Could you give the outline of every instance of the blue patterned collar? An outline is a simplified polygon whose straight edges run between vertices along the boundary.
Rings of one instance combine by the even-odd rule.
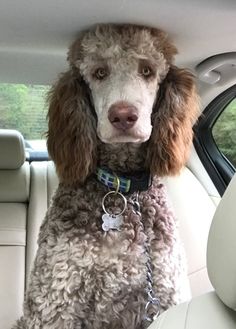
[[[106,168],[97,168],[96,172],[96,176],[98,180],[99,181],[106,186],[111,189],[118,190],[118,191],[126,194],[127,193],[132,193],[136,191],[142,191],[146,190],[150,187],[151,183],[151,180],[150,173],[145,171],[140,172],[136,172],[132,175],[117,174],[113,172]]]

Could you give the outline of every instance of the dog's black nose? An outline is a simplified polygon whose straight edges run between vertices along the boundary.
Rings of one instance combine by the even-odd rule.
[[[126,102],[120,102],[112,105],[109,110],[108,114],[108,118],[112,125],[116,128],[120,130],[126,130],[132,128],[138,119],[137,111],[136,107]]]

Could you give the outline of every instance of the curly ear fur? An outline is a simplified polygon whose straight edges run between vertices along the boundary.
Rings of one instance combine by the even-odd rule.
[[[82,183],[86,178],[94,169],[96,165],[96,136],[95,119],[92,115],[90,110],[91,106],[89,100],[87,87],[79,75],[71,70],[62,75],[58,82],[51,90],[49,96],[49,108],[48,117],[49,123],[47,144],[49,153],[56,166],[57,172],[61,182],[68,184]]]
[[[193,135],[192,127],[196,120],[199,114],[199,103],[194,78],[192,74],[186,70],[171,66],[169,71],[165,79],[162,83],[159,90],[156,104],[153,110],[153,114],[152,118],[153,122],[153,127],[152,134],[149,141],[147,153],[147,159],[146,166],[150,168],[151,174],[160,176],[177,174],[186,162],[188,157]]]

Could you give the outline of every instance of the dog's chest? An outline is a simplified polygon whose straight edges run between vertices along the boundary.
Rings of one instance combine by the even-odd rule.
[[[116,229],[112,228],[104,230],[104,214],[100,202],[86,211],[85,208],[78,210],[78,214],[75,219],[74,224],[68,232],[68,235],[72,235],[69,242],[73,243],[73,248],[80,250],[76,263],[83,267],[83,271],[80,271],[83,276],[84,273],[87,278],[90,273],[96,283],[96,291],[104,291],[104,285],[110,292],[114,297],[116,293],[122,294],[122,289],[126,290],[139,289],[145,283],[146,273],[146,265],[147,258],[145,246],[148,240],[148,236],[146,232],[139,216],[133,212],[132,206],[128,205],[128,207],[122,216],[122,222],[119,228]],[[111,201],[107,203],[107,208],[112,213],[119,211],[119,206]],[[82,217],[86,217],[86,224],[80,221]]]
[[[147,269],[146,265],[148,256],[146,247],[148,244],[148,251],[154,268],[160,261],[160,251],[163,244],[171,233],[173,226],[168,213],[165,199],[160,191],[155,188],[147,193],[141,193],[139,200],[140,204],[141,216],[135,212],[132,204],[127,203],[127,208],[123,214],[123,223],[119,230],[111,229],[105,232],[102,227],[103,222],[102,217],[104,213],[102,206],[102,200],[105,193],[91,186],[86,191],[82,190],[75,191],[71,190],[59,189],[54,199],[54,203],[48,213],[48,221],[44,222],[45,227],[40,235],[43,242],[44,233],[48,236],[57,235],[51,242],[50,263],[52,270],[52,284],[58,282],[64,270],[66,280],[65,284],[67,297],[73,301],[75,313],[86,314],[85,310],[90,309],[89,313],[92,324],[98,316],[100,322],[119,318],[121,313],[130,310],[136,315],[133,324],[140,320],[136,317],[142,313],[147,300],[145,289],[147,285]],[[123,207],[122,200],[108,198],[106,208],[112,213],[118,211]],[[132,328],[132,324],[125,326]],[[153,279],[156,279],[154,270]]]
[[[116,272],[116,276],[123,276],[127,280],[133,281],[134,276],[140,283],[145,277],[145,264],[146,262],[145,245],[149,244],[151,254],[153,245],[158,245],[158,241],[163,241],[163,234],[170,234],[162,229],[166,221],[168,221],[168,211],[162,185],[156,183],[151,190],[141,193],[139,200],[140,204],[141,216],[136,213],[134,207],[129,201],[131,197],[127,197],[128,202],[127,207],[123,214],[122,225],[118,229],[110,229],[105,232],[103,228],[104,220],[104,211],[102,208],[102,200],[107,191],[104,189],[102,190],[98,184],[92,182],[83,189],[78,190],[59,188],[54,199],[54,204],[51,208],[53,213],[48,216],[51,220],[51,229],[58,232],[59,242],[65,243],[67,240],[71,250],[70,257],[77,258],[75,263],[88,272],[99,273],[105,273]],[[124,205],[122,198],[111,196],[106,199],[106,208],[109,213],[114,214],[118,213],[123,209]],[[170,222],[168,224],[170,231],[171,229]]]

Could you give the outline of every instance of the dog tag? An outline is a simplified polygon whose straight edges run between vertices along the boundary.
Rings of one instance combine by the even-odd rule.
[[[120,192],[116,191],[109,191],[103,198],[102,203],[102,207],[105,213],[104,215],[103,213],[102,220],[103,220],[102,229],[106,232],[112,229],[120,231],[120,229],[123,223],[123,217],[122,215],[125,210],[127,206],[127,201],[125,197]],[[115,214],[109,213],[105,206],[105,201],[108,196],[112,196],[112,195],[116,197],[122,198],[120,199],[123,200],[123,208],[119,213]]]
[[[104,215],[103,213],[102,220],[103,220],[102,229],[106,232],[112,229],[120,231],[120,228],[123,223],[123,216],[119,214],[117,215],[105,213]]]

